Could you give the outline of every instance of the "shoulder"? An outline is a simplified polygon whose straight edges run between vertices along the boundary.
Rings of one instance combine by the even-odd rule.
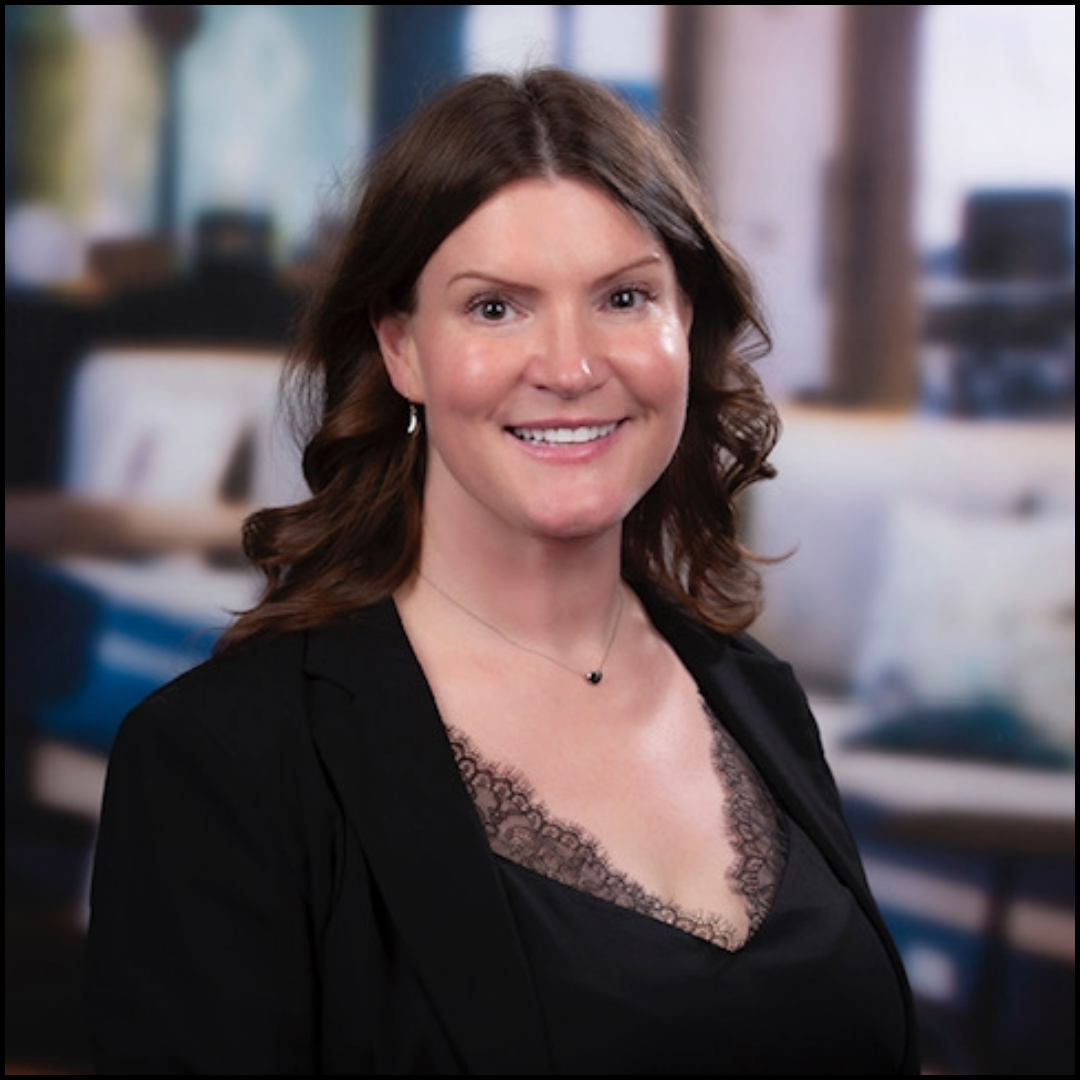
[[[353,700],[356,681],[385,679],[390,659],[408,648],[403,634],[394,634],[393,612],[383,603],[357,613],[354,618],[309,631],[292,631],[258,637],[203,661],[153,692],[124,718],[118,738],[164,739],[256,762],[274,755],[311,752],[312,730],[319,717]]]
[[[232,728],[245,729],[248,736],[265,735],[276,719],[292,716],[303,697],[305,634],[289,633],[256,641],[234,651],[213,656],[178,676],[152,693],[128,715],[124,726],[134,723],[165,725],[183,718],[186,725],[215,731],[220,735]]]
[[[266,639],[234,652],[211,657],[160,687],[129,711],[121,723],[110,754],[110,772],[131,768],[134,761],[143,769],[199,768],[219,770],[225,774],[256,776],[269,770],[273,760],[287,757],[289,746],[295,748],[305,720],[303,677],[304,634],[291,634]]]
[[[145,753],[227,763],[252,776],[276,775],[294,768],[300,760],[315,760],[314,732],[319,718],[352,700],[348,677],[365,671],[368,678],[380,678],[378,659],[359,647],[358,627],[370,624],[371,616],[365,610],[354,619],[308,631],[292,631],[261,636],[201,662],[151,693],[124,717],[113,746],[112,757]]]
[[[291,632],[257,639],[224,653],[214,655],[165,684],[147,698],[146,704],[180,709],[212,706],[227,711],[243,704],[249,709],[252,702],[264,701],[268,704],[280,700],[290,687],[302,681],[307,633]]]
[[[656,625],[678,654],[719,716],[725,717],[730,726],[762,746],[789,744],[814,758],[822,757],[820,733],[804,687],[791,665],[749,632],[727,633],[711,628],[671,601],[644,591],[641,597]]]

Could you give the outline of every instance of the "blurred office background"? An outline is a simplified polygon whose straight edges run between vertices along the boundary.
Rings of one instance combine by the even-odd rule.
[[[253,505],[287,501],[301,490],[295,448],[273,398],[291,320],[343,215],[350,181],[370,150],[427,92],[468,71],[553,61],[600,78],[678,128],[707,176],[722,226],[759,275],[777,342],[761,371],[784,416],[778,478],[747,497],[747,539],[761,551],[796,554],[771,570],[758,636],[792,660],[809,689],[880,900],[901,945],[919,1000],[928,1073],[1074,1074],[1075,459],[1074,346],[1075,7],[1035,5],[375,6],[353,5],[5,5],[6,1072],[90,1072],[79,985],[88,873],[106,754],[123,711],[155,686],[204,656],[230,612],[250,603],[257,585],[238,559],[239,522]]]

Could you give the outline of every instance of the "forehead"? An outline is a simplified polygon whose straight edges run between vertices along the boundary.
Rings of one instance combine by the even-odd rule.
[[[591,183],[559,177],[518,179],[496,191],[447,236],[428,263],[436,271],[462,259],[477,263],[476,269],[491,272],[533,266],[540,270],[549,265],[557,265],[566,270],[595,268],[612,261],[635,260],[650,254],[664,256],[664,247],[658,236],[646,228],[618,200]]]

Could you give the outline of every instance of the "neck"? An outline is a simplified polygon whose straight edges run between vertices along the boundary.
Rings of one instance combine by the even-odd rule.
[[[494,624],[511,637],[556,650],[573,650],[578,642],[586,652],[598,642],[604,642],[623,589],[618,555],[594,553],[573,558],[523,558],[519,555],[504,563],[497,558],[457,560],[425,548],[419,574],[449,594],[473,613]]]
[[[603,680],[605,667],[619,630],[625,598],[625,590],[620,588],[616,597],[617,606],[602,654],[595,663],[568,662],[556,654],[536,647],[507,633],[498,625],[469,607],[420,571],[417,577],[429,588],[450,605],[473,622],[493,634],[506,645],[520,652],[538,657],[570,672],[582,675],[587,683],[596,686]]]

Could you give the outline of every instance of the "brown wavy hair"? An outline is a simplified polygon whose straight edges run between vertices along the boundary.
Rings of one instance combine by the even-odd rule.
[[[750,273],[712,225],[706,195],[675,140],[610,89],[563,70],[546,67],[515,75],[486,73],[464,79],[421,108],[370,162],[361,179],[357,207],[326,276],[305,307],[289,359],[286,386],[310,413],[301,466],[312,496],[298,504],[259,510],[244,524],[244,553],[266,578],[262,596],[220,637],[219,652],[262,634],[314,627],[348,615],[393,593],[417,568],[420,548],[426,438],[406,435],[407,404],[391,386],[371,323],[380,313],[412,311],[418,275],[443,240],[485,201],[514,180],[542,177],[571,178],[597,186],[663,242],[693,307],[688,408],[684,434],[669,466],[624,521],[622,571],[628,581],[650,584],[718,630],[745,630],[760,610],[762,586],[758,564],[767,561],[740,543],[740,494],[752,483],[775,475],[768,458],[779,435],[779,419],[752,365],[771,345]]]

